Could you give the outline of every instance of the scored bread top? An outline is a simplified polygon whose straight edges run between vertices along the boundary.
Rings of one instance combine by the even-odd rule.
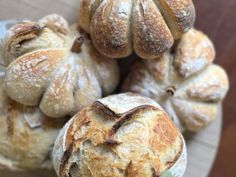
[[[82,110],[69,121],[64,127],[56,140],[53,152],[53,159],[55,170],[60,177],[93,177],[91,176],[102,177],[108,176],[117,177],[138,177],[159,176],[168,170],[174,177],[181,177],[184,173],[186,165],[186,152],[184,140],[181,134],[160,106],[149,98],[142,97],[135,94],[125,93],[106,97],[95,102],[90,106]]]

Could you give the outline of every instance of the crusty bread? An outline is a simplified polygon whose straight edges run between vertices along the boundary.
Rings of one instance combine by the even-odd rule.
[[[215,119],[217,115],[219,106],[228,91],[229,85],[227,74],[225,72],[222,68],[212,63],[214,59],[215,55],[214,47],[210,40],[202,32],[192,29],[182,37],[174,51],[169,51],[164,54],[164,56],[157,60],[143,61],[139,60],[132,67],[128,76],[124,82],[122,87],[122,91],[131,91],[152,98],[162,105],[171,116],[177,125],[183,130],[186,128],[192,131],[198,131],[207,125]]]
[[[69,28],[67,23],[65,19],[58,15],[54,14],[45,17],[38,22],[33,22],[27,21],[21,22],[15,25],[9,29],[6,35],[3,40],[2,51],[4,62],[7,65],[23,54],[31,52],[38,49],[59,48],[65,47],[66,39],[65,35],[69,32]]]
[[[9,170],[29,170],[42,169],[46,168],[48,169],[52,169],[51,156],[52,147],[61,127],[62,127],[65,121],[59,121],[51,120],[45,116],[40,112],[38,108],[34,108],[23,106],[15,102],[8,97],[4,89],[4,68],[0,67],[0,169]]]
[[[85,106],[102,97],[102,95],[106,95],[114,91],[119,81],[119,73],[116,61],[106,57],[97,52],[90,42],[85,36],[81,36],[77,31],[75,26],[69,28],[66,21],[61,17],[57,15],[50,15],[37,22],[24,22],[16,25],[10,29],[4,41],[3,48],[3,55],[5,60],[5,64],[9,64],[7,69],[5,82],[6,90],[11,98],[22,104],[30,106],[35,106],[39,105],[42,112],[48,116],[55,118],[63,117],[69,114],[72,115]]]
[[[79,25],[88,33],[90,33],[92,40],[96,48],[104,55],[114,58],[119,58],[126,57],[134,51],[143,59],[151,59],[156,58],[159,56],[173,45],[173,41],[178,39],[193,26],[195,18],[195,9],[192,0],[113,0],[82,0],[80,4],[80,14]]]
[[[181,134],[160,106],[152,100],[148,98],[129,93],[114,95],[98,100],[89,107],[83,109],[68,122],[61,131],[55,143],[53,154],[53,160],[55,169],[59,177],[125,177],[145,177],[160,176],[167,171],[174,177],[181,177],[184,173],[186,165],[186,152],[184,139]]]

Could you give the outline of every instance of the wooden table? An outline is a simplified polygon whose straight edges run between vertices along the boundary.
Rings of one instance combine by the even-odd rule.
[[[63,15],[70,23],[75,22],[77,18],[79,0],[54,0],[53,4],[47,0],[0,0],[0,20],[10,19],[14,19],[16,18],[20,19],[29,18],[33,20],[37,20],[47,14],[56,13]],[[221,109],[219,109],[219,116],[215,122],[209,127],[205,130],[198,134],[193,135],[189,134],[186,135],[188,150],[188,165],[185,177],[207,177],[212,165],[214,161],[218,146],[221,130]],[[0,171],[0,177],[15,177],[19,176],[24,177],[31,177],[36,176],[34,172],[26,174],[24,173],[17,173],[18,175],[12,173]],[[205,31],[211,34],[211,31],[206,27],[208,23],[209,18],[202,18],[200,13],[197,22],[197,26],[201,27]],[[205,2],[210,8],[210,3],[205,1],[196,1],[197,9],[200,9],[200,7],[205,6]],[[55,176],[47,172],[42,174],[42,172],[38,172],[40,177],[50,177]],[[217,50],[222,51],[218,45]],[[210,24],[215,24],[211,20]],[[215,0],[216,3],[220,0]],[[210,1],[215,1],[213,0],[207,0]],[[205,11],[201,12],[204,14]]]

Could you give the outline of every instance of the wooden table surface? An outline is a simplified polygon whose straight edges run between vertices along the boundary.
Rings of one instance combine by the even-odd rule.
[[[236,177],[236,9],[236,0],[194,0],[196,6],[197,12],[197,16],[196,27],[202,30],[208,34],[215,44],[217,51],[216,63],[217,63],[224,67],[229,75],[231,84],[230,91],[224,103],[224,115],[222,135],[219,151],[217,158],[211,173],[210,177]]]
[[[236,139],[234,138],[236,133],[236,119],[234,115],[236,115],[236,106],[234,103],[234,99],[236,99],[236,91],[233,90],[236,86],[236,59],[234,60],[236,56],[236,50],[234,50],[236,43],[236,34],[233,33],[236,31],[236,10],[236,0],[194,0],[197,11],[197,15],[196,27],[207,33],[216,45],[217,53],[216,62],[226,68],[230,76],[231,84],[231,90],[224,104],[224,122],[222,138],[219,154],[210,177],[232,177],[236,176]],[[43,16],[41,14],[59,13],[67,18],[70,22],[74,22],[76,19],[76,13],[78,8],[76,4],[80,0],[55,0],[49,3],[49,0],[0,0],[0,20],[16,18],[20,19],[25,18],[37,19]],[[197,157],[202,153],[214,155],[215,151],[213,152],[210,148],[212,142],[214,145],[212,149],[215,149],[218,139],[218,133],[220,133],[220,119],[217,120],[209,129],[202,133],[205,138],[205,144],[209,144],[203,148],[197,148],[195,144],[199,139],[198,137],[203,135],[195,136],[193,141],[189,141],[189,147],[196,147],[195,156],[197,158],[191,158],[192,166],[197,166],[202,169],[211,167],[210,162],[215,159],[213,158],[209,161],[207,155],[200,163]],[[191,171],[187,170],[187,177],[201,177],[198,171]],[[215,134],[215,136],[210,136],[211,134]],[[44,8],[46,4],[48,7]]]

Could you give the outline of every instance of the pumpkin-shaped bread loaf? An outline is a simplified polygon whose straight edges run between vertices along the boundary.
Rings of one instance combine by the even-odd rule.
[[[95,102],[90,106],[83,109],[68,122],[61,131],[55,143],[53,151],[53,161],[55,169],[59,177],[145,177],[160,176],[164,174],[172,174],[173,177],[181,177],[184,173],[186,165],[186,149],[184,140],[178,129],[159,105],[150,99],[130,93],[126,93],[111,96],[101,99]]]
[[[157,57],[171,47],[174,41],[178,39],[193,26],[195,18],[195,9],[192,0],[82,0],[80,6],[80,16],[79,23],[81,28],[85,31],[90,34],[95,47],[104,55],[114,58],[120,58],[129,56],[134,50],[142,59],[152,59]]]
[[[131,68],[128,76],[124,82],[122,87],[122,91],[131,91],[152,98],[162,105],[176,123],[182,130],[186,129],[192,131],[197,131],[212,122],[217,116],[219,107],[227,92],[229,87],[228,77],[224,70],[220,67],[212,63],[215,56],[215,51],[212,42],[201,32],[193,29],[184,35],[176,47],[175,50],[166,52],[163,57],[150,61],[137,60]]]
[[[42,169],[46,168],[48,169],[52,169],[51,154],[54,142],[61,128],[64,124],[64,120],[59,122],[55,120],[51,120],[42,114],[37,108],[27,107],[17,103],[9,98],[7,94],[4,89],[4,68],[0,67],[0,133],[0,169],[9,170],[17,170],[15,171]]]
[[[101,97],[114,91],[118,83],[119,79],[118,65],[115,61],[100,54],[92,45],[85,35],[83,36],[78,33],[75,26],[69,28],[66,21],[61,17],[57,15],[50,15],[37,22],[23,22],[12,27],[9,31],[4,40],[3,47],[3,54],[5,63],[9,65],[7,69],[5,82],[6,90],[10,97],[19,103],[30,106],[35,106],[40,105],[41,111],[49,117],[58,118],[63,117],[69,114],[73,115],[77,111]]]

